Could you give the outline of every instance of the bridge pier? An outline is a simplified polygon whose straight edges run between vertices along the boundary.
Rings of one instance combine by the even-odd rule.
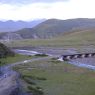
[[[78,58],[78,55],[75,55],[74,57],[75,59]]]
[[[62,56],[61,57],[60,56],[58,60],[61,61],[65,61]]]
[[[70,60],[71,58],[71,56],[67,56],[67,58],[65,59]]]
[[[85,58],[86,55],[84,54],[83,53],[82,58]]]
[[[87,55],[90,57],[93,55],[91,54]]]

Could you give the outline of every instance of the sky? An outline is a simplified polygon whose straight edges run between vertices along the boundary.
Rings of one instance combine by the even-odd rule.
[[[58,19],[65,19],[82,18],[95,18],[95,0],[0,0],[0,20],[4,21],[7,20],[13,20],[17,21],[18,20],[29,21],[37,19],[49,19],[53,18]]]

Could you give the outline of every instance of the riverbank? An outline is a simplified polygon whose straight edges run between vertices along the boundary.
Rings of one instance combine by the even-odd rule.
[[[1,71],[0,76],[0,95],[21,95],[19,91],[20,84],[19,83],[19,77],[17,72],[16,74],[16,72],[12,70],[12,67],[17,64],[20,64],[21,62],[24,63],[24,61],[22,60],[28,59],[26,60],[32,59],[32,58],[28,56],[20,55],[17,54],[13,57],[1,58],[0,61],[1,62],[0,67],[0,73]]]
[[[14,63],[7,65],[1,67],[2,75],[0,77],[0,87],[1,91],[0,89],[0,95],[27,95],[29,94],[26,94],[26,92],[24,92],[25,94],[16,94],[15,93],[16,90],[17,92],[18,93],[20,92],[18,92],[19,88],[19,86],[20,88],[22,84],[19,84],[19,78],[21,77],[18,77],[18,73],[15,72],[11,69],[14,67],[20,64],[24,64],[34,61],[40,60],[44,60],[48,58],[49,57],[41,57],[43,58],[36,57],[38,58],[30,59],[26,60]],[[23,93],[24,90],[22,92],[19,93],[22,93]]]

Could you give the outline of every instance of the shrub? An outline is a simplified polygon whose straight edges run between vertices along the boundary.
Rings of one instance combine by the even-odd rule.
[[[44,94],[43,91],[41,89],[38,89],[38,87],[32,87],[32,86],[28,86],[29,92],[32,93],[33,95],[43,95]],[[39,88],[40,88],[40,87]]]
[[[39,56],[44,57],[49,56],[45,54],[37,54],[34,56],[38,56],[39,58]]]
[[[35,85],[37,84],[28,78],[24,78],[24,81],[28,83],[28,84]]]
[[[42,77],[35,77],[39,80],[48,80],[46,78]]]

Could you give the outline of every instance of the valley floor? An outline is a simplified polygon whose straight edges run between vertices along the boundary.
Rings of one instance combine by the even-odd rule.
[[[20,72],[22,77],[21,77],[23,84],[23,89],[24,89],[29,93],[34,93],[34,95],[95,95],[95,71],[88,69],[80,67],[75,66],[67,63],[65,62],[60,62],[54,59],[48,59],[43,61],[43,60],[31,62],[27,64],[21,65],[19,65],[16,67],[15,68],[16,71]]]
[[[47,47],[24,47],[26,48],[21,48],[23,49],[34,50],[42,53],[46,53],[51,55],[51,57],[44,58],[30,59],[33,57],[29,56],[19,56],[13,59],[12,58],[6,59],[6,62],[10,63],[14,62],[14,59],[22,62],[20,63],[10,64],[11,66],[15,66],[14,69],[15,70],[19,73],[21,74],[21,79],[22,87],[23,91],[25,91],[31,95],[68,95],[95,95],[95,71],[90,69],[79,67],[69,64],[66,62],[60,62],[55,59],[55,57],[57,57],[62,54],[74,53],[81,52],[93,52],[95,49],[90,48],[80,49],[70,48],[66,49],[62,48]],[[2,90],[0,90],[2,94],[0,95],[6,95],[7,91],[6,93],[4,90],[8,91],[6,90],[11,91],[6,88],[9,88],[14,87],[15,81],[15,74],[11,76],[2,80],[1,81],[0,88],[1,86]],[[90,65],[95,65],[95,58],[91,58],[87,59],[77,59],[73,61],[77,62],[76,61],[83,63],[92,64]],[[22,61],[24,59],[29,59],[29,62],[28,60]],[[1,60],[4,61],[4,60],[5,59]],[[18,64],[17,65],[17,66],[14,65]],[[34,58],[36,58],[35,56]],[[27,63],[29,64],[26,64]],[[13,83],[10,83],[11,82]],[[2,92],[3,91],[5,92]]]

